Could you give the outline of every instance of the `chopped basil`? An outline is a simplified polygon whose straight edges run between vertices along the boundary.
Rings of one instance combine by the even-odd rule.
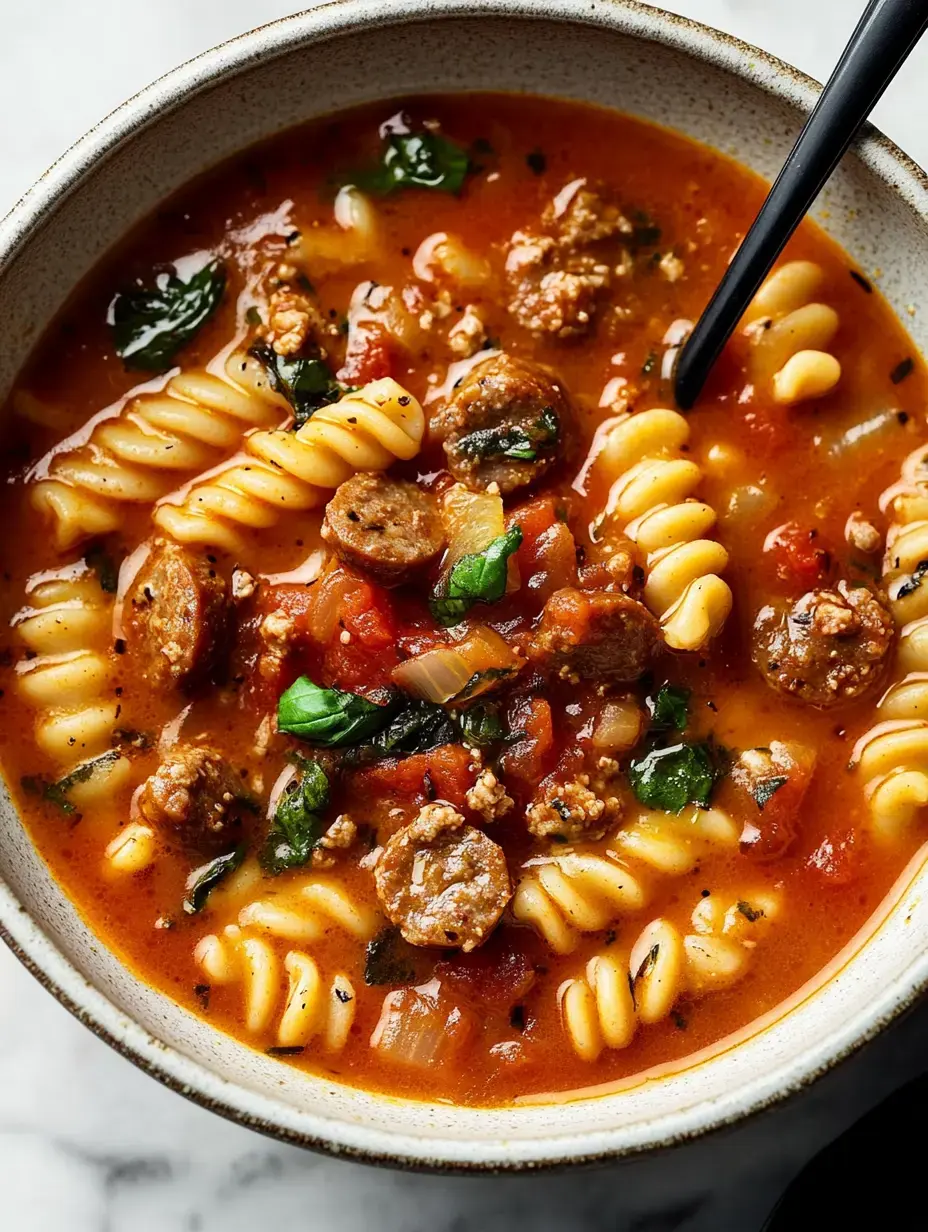
[[[259,858],[262,868],[274,876],[288,869],[305,866],[324,831],[323,815],[329,804],[329,785],[327,776],[319,763],[308,761],[300,777],[290,782],[278,801],[273,824]]]
[[[397,190],[413,187],[425,188],[458,194],[471,167],[468,153],[455,143],[437,133],[421,131],[412,133],[391,133],[386,137],[380,165],[355,176],[353,182],[362,190],[378,195],[387,195]]]
[[[720,775],[708,743],[692,744],[682,742],[663,748],[652,749],[641,758],[632,760],[628,772],[629,782],[638,800],[645,805],[678,814],[688,802],[708,806],[714,783]]]
[[[338,747],[359,743],[376,733],[382,726],[387,716],[385,709],[356,694],[335,689],[321,688],[303,675],[280,698],[278,704],[278,729],[283,732],[325,747]]]
[[[642,366],[641,371],[643,375],[650,375],[655,369],[657,365],[657,361],[658,357],[656,352],[652,348],[649,352]]]
[[[325,362],[318,358],[303,358],[278,355],[267,343],[255,343],[248,352],[264,366],[273,389],[284,397],[292,408],[296,427],[302,426],[321,407],[339,399],[348,388],[336,382]]]
[[[917,590],[928,572],[928,560],[920,560],[915,569],[912,573],[897,589],[894,598],[899,599],[906,597]]]
[[[305,1045],[275,1045],[267,1048],[265,1052],[268,1056],[281,1058],[301,1055],[305,1050]]]
[[[557,415],[552,407],[546,406],[538,419],[527,428],[520,425],[478,429],[460,439],[456,445],[456,450],[466,456],[479,458],[504,457],[515,460],[533,462],[537,457],[539,449],[556,445],[560,436],[560,423]]]
[[[196,869],[189,875],[185,884],[185,896],[183,902],[183,909],[186,914],[196,914],[204,908],[210,893],[225,877],[236,870],[244,860],[246,850],[244,846],[238,846],[233,851],[219,856]]]
[[[642,211],[636,211],[633,217],[633,227],[630,239],[632,246],[636,248],[653,248],[659,244],[661,237],[661,228],[655,224],[648,214]]]
[[[495,667],[476,672],[455,696],[454,701],[463,701],[476,696],[486,691],[495,684],[513,675],[517,669],[513,667]]]
[[[774,775],[756,781],[751,788],[751,793],[760,811],[761,811],[778,790],[788,782],[788,776],[782,775]]]
[[[755,908],[745,900],[739,900],[737,904],[737,910],[750,922],[755,922],[766,914],[759,908]]]
[[[420,977],[423,956],[403,938],[398,928],[387,925],[367,944],[364,973],[365,983],[370,986],[387,985],[409,985]]]
[[[115,350],[127,367],[160,372],[170,367],[177,352],[186,345],[215,310],[223,297],[226,280],[225,272],[220,262],[214,261],[207,264],[186,282],[165,272],[158,275],[153,288],[137,287],[117,294],[110,305],[109,320],[113,330]]]
[[[116,593],[118,586],[118,577],[119,569],[112,557],[100,546],[95,546],[88,550],[85,556],[85,564],[97,574],[98,579],[101,590],[111,594]]]
[[[495,603],[504,596],[506,588],[509,557],[517,551],[522,541],[522,532],[520,526],[514,526],[505,534],[496,538],[481,551],[461,557],[453,567],[441,590],[436,590],[430,601],[430,608],[435,619],[444,626],[452,626],[460,622],[475,603]]]
[[[647,976],[653,968],[659,955],[660,947],[660,943],[655,943],[651,948],[634,975],[634,979],[635,983]]]
[[[534,174],[539,176],[543,174],[547,167],[547,159],[545,154],[539,147],[527,154],[525,160],[527,165]]]
[[[512,740],[512,735],[508,734],[495,707],[485,704],[477,703],[461,713],[459,721],[464,742],[470,746],[485,747],[506,740]]]
[[[458,742],[460,734],[454,719],[438,704],[422,700],[410,700],[399,712],[394,714],[385,727],[374,736],[372,746],[382,754],[399,757],[425,752],[442,745]]]
[[[647,697],[645,703],[650,715],[650,726],[652,730],[666,731],[670,730],[683,731],[687,726],[689,704],[691,693],[689,689],[663,684],[656,695]]]
[[[46,800],[54,804],[66,814],[74,814],[77,808],[68,798],[69,791],[74,787],[89,781],[100,770],[115,763],[122,756],[118,750],[114,749],[82,763],[67,775],[56,781],[49,781],[41,776],[25,776],[20,780],[24,790],[34,794],[39,794]]]
[[[910,357],[906,357],[891,370],[890,379],[893,384],[898,384],[905,380],[914,370],[914,360]]]

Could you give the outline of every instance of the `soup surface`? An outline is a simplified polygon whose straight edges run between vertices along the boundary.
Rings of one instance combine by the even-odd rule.
[[[672,410],[672,361],[759,206],[764,186],[743,168],[678,136],[610,112],[536,98],[467,96],[378,105],[290,132],[224,166],[163,207],[105,261],[48,331],[10,396],[3,498],[3,768],[35,843],[99,936],[144,979],[243,1041],[326,1077],[405,1096],[483,1105],[580,1090],[674,1064],[748,1026],[817,974],[870,918],[921,842],[914,816],[926,802],[928,490],[922,487],[926,374],[910,342],[865,274],[808,222],[756,299],[692,413]]]

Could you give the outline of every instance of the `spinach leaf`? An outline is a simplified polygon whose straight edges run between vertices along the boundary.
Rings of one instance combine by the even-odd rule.
[[[376,733],[384,724],[388,716],[386,708],[373,704],[357,694],[318,686],[303,675],[278,699],[278,730],[324,747],[337,747],[359,743]]]
[[[378,195],[387,195],[397,190],[412,187],[432,189],[458,194],[471,167],[467,152],[455,143],[436,133],[422,131],[414,133],[391,133],[387,137],[379,166],[355,176],[354,181],[362,190]]]
[[[650,726],[652,730],[666,731],[670,730],[683,731],[687,725],[689,704],[691,693],[689,689],[663,684],[656,695],[647,697],[645,703],[650,715]]]
[[[301,867],[306,864],[322,836],[324,828],[323,815],[329,804],[329,782],[324,770],[315,762],[307,762],[302,777],[292,780],[278,802],[273,823],[259,857],[260,864],[269,874],[278,875],[287,869]]]
[[[119,568],[111,556],[100,546],[94,546],[87,551],[85,558],[86,565],[97,574],[100,587],[103,592],[113,594],[117,592]]]
[[[238,846],[233,851],[219,856],[196,869],[189,875],[185,884],[185,896],[183,902],[183,909],[186,914],[196,914],[204,908],[210,893],[225,877],[236,870],[244,860],[246,850],[244,846]]]
[[[370,986],[387,985],[407,985],[419,980],[424,956],[403,938],[398,928],[387,925],[367,944],[364,974],[365,984]]]
[[[82,763],[67,775],[56,781],[49,781],[41,776],[25,776],[20,780],[24,790],[34,794],[39,794],[46,800],[54,804],[66,814],[75,814],[76,808],[68,797],[69,791],[75,786],[89,781],[100,770],[115,763],[122,756],[118,750],[113,749]]]
[[[459,739],[459,732],[453,718],[438,704],[422,700],[411,700],[395,713],[386,726],[373,737],[372,745],[381,754],[399,757],[425,752],[445,744],[456,743]]]
[[[766,914],[762,909],[753,907],[750,903],[745,900],[739,900],[736,905],[739,912],[750,922],[755,922]]]
[[[512,738],[507,733],[495,707],[487,704],[478,703],[461,713],[459,719],[462,735],[465,743],[477,747],[484,747]]]
[[[778,790],[788,782],[788,776],[780,775],[774,775],[756,781],[751,789],[751,793],[760,811],[761,811]]]
[[[158,275],[153,288],[137,288],[117,293],[110,306],[109,320],[113,330],[115,350],[127,367],[160,372],[170,367],[177,352],[186,345],[219,305],[225,289],[226,275],[221,263],[213,260],[185,282],[166,272]]]
[[[507,563],[510,556],[517,551],[522,541],[522,532],[520,526],[515,526],[505,534],[496,538],[481,551],[461,557],[453,567],[441,591],[435,591],[429,603],[434,618],[443,626],[452,626],[460,622],[474,604],[497,602],[505,593],[507,578]]]
[[[456,449],[468,457],[485,458],[501,456],[515,460],[535,461],[539,450],[557,443],[560,436],[560,423],[557,415],[552,407],[545,407],[536,421],[527,428],[520,425],[480,429],[466,435],[457,442]]]
[[[296,428],[302,426],[322,406],[337,400],[348,389],[336,382],[325,362],[318,358],[301,358],[278,355],[267,343],[255,343],[248,352],[264,366],[273,389],[285,398],[293,410]]]
[[[641,758],[632,760],[628,772],[630,784],[638,800],[648,806],[679,814],[688,802],[708,806],[712,790],[719,773],[707,743],[691,744],[683,742],[663,748],[653,748]]]
[[[515,674],[517,669],[513,667],[495,667],[479,671],[474,674],[454,697],[454,701],[463,701],[481,694],[490,689],[497,683]]]

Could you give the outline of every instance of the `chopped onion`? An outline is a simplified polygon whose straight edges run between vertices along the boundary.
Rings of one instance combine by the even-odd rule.
[[[273,785],[270,792],[267,808],[267,818],[272,821],[275,816],[278,802],[286,789],[297,775],[297,768],[293,765],[288,765],[283,769]]]
[[[595,748],[615,752],[623,752],[632,748],[638,743],[643,731],[643,715],[637,703],[631,697],[606,702],[595,725],[592,736],[592,743]]]
[[[443,562],[442,572],[446,576],[463,556],[481,552],[490,542],[506,533],[506,528],[502,497],[499,493],[473,492],[461,484],[454,484],[445,494],[443,500],[443,518],[448,546]],[[508,560],[507,592],[511,592],[519,588],[519,574],[514,553]]]
[[[343,570],[334,569],[315,584],[308,621],[308,630],[313,640],[320,645],[327,645],[333,636],[344,608],[344,599],[358,586],[358,582]]]
[[[406,988],[389,993],[384,1000],[381,1014],[370,1039],[371,1047],[380,1050],[384,1058],[398,1064],[422,1069],[453,1060],[471,1033],[473,1020],[457,1007],[441,1003],[441,981],[435,979],[417,988]]]
[[[491,629],[479,625],[459,644],[436,647],[402,664],[392,672],[392,678],[401,688],[417,697],[442,704],[458,697],[466,690],[468,699],[486,690],[503,677],[519,669],[523,663],[501,636]]]

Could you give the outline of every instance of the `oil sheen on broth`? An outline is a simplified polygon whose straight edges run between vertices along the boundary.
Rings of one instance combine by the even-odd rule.
[[[3,509],[4,771],[36,845],[100,938],[143,978],[216,1026],[299,1067],[373,1090],[480,1105],[577,1090],[673,1065],[747,1027],[815,976],[868,921],[921,843],[919,810],[928,802],[923,575],[928,557],[923,365],[876,289],[814,225],[805,224],[746,316],[692,414],[672,410],[672,358],[731,257],[764,192],[751,173],[699,145],[617,114],[540,99],[469,95],[380,105],[295,130],[228,163],[161,208],[110,255],[49,328],[10,396]]]

